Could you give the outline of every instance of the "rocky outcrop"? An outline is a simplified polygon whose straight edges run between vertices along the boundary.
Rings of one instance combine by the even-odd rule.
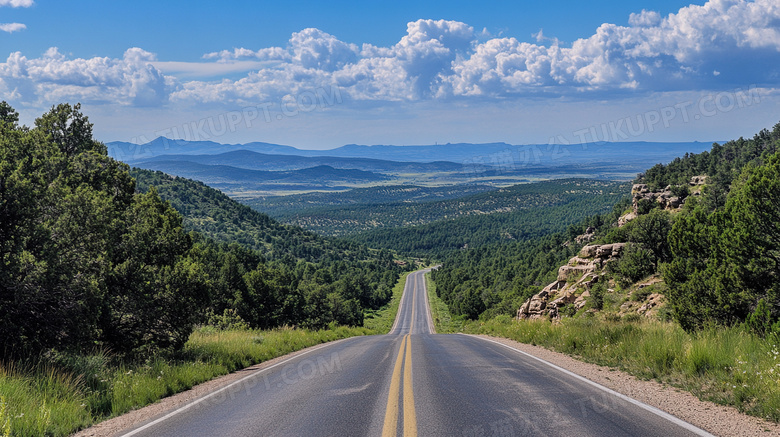
[[[585,244],[590,242],[594,240],[596,235],[596,229],[593,227],[588,227],[585,232],[584,234],[580,235],[575,238],[575,242],[579,244]]]
[[[662,208],[668,210],[676,210],[682,207],[685,201],[685,197],[678,197],[673,194],[671,185],[666,187],[662,190],[658,191],[653,191],[645,184],[634,184],[632,187],[632,201],[634,214],[638,214],[638,208],[639,202],[645,200],[659,203]],[[689,182],[689,186],[696,187],[706,184],[707,175],[700,175],[698,176],[693,176]],[[636,216],[629,218],[626,216],[625,222],[629,221]],[[696,190],[692,195],[696,195],[700,192]]]
[[[705,175],[702,175],[698,176],[693,176],[690,181],[689,184],[691,186],[705,185],[707,176]]]
[[[660,203],[659,204],[663,209],[672,210],[680,208],[684,202],[684,199],[673,195],[671,191],[671,186],[661,191],[650,191],[646,184],[635,184],[632,188],[632,200],[634,213],[638,214],[639,204],[642,200]]]
[[[630,212],[618,218],[618,227],[622,227],[632,220],[636,218],[638,215],[633,211]]]
[[[583,308],[592,286],[599,281],[600,276],[598,272],[603,268],[604,264],[621,256],[625,247],[625,243],[616,243],[614,244],[584,246],[578,255],[570,259],[567,264],[559,268],[557,280],[550,284],[523,304],[517,312],[517,319],[530,319],[549,318],[556,319],[560,317],[559,311],[564,305],[573,304],[577,310]]]

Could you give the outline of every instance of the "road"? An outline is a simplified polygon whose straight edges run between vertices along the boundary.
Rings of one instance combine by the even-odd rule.
[[[124,436],[132,436],[418,436],[664,436],[709,435],[684,422],[508,347],[477,337],[459,334],[445,335],[433,334],[422,271],[409,274],[395,324],[388,335],[351,338],[322,346],[249,376],[217,392],[129,431]]]

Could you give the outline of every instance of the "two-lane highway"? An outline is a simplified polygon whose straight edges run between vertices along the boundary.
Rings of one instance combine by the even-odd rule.
[[[679,436],[708,434],[684,422],[508,347],[472,335],[434,335],[422,270],[409,275],[394,326],[388,335],[352,338],[325,345],[250,375],[219,391],[126,432],[126,436],[517,436],[533,435],[578,436]]]

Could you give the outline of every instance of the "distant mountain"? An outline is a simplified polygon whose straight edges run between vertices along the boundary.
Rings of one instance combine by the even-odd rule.
[[[250,143],[246,145],[238,144],[222,144],[210,141],[196,141],[174,140],[163,137],[159,137],[145,144],[137,144],[126,142],[112,142],[106,143],[109,155],[124,162],[138,162],[163,155],[178,154],[195,155],[199,154],[212,155],[239,150],[249,150],[261,153],[292,155],[300,155],[302,151],[293,147],[259,142]]]
[[[609,142],[567,145],[532,144],[528,145],[511,145],[503,142],[479,144],[461,143],[454,144],[397,146],[389,145],[348,145],[328,150],[305,150],[289,146],[258,142],[243,144],[224,144],[208,141],[195,141],[173,140],[161,137],[142,145],[123,142],[107,142],[110,155],[125,162],[136,162],[164,155],[178,154],[193,155],[214,155],[232,151],[243,150],[272,155],[283,155],[305,157],[362,158],[395,161],[428,163],[438,161],[446,161],[469,165],[480,164],[495,166],[527,166],[531,165],[556,166],[602,161],[626,161],[646,163],[650,166],[656,163],[667,162],[686,153],[698,153],[709,149],[712,142],[668,142],[664,143],[644,142]]]
[[[425,163],[389,161],[365,158],[311,157],[267,154],[244,150],[238,150],[219,154],[191,155],[182,154],[174,155],[163,155],[139,162],[130,162],[135,165],[146,168],[153,163],[183,161],[207,165],[222,165],[246,169],[275,171],[298,170],[322,166],[327,166],[337,169],[354,169],[368,172],[389,173],[459,172],[463,170],[463,164],[451,162],[435,162]]]
[[[287,171],[272,171],[254,170],[223,165],[208,165],[182,160],[156,160],[136,164],[137,167],[157,171],[184,178],[197,180],[216,188],[229,191],[239,188],[245,191],[249,190],[288,189],[338,189],[350,185],[384,181],[388,177],[375,173],[353,169],[338,169],[324,165],[299,170]]]

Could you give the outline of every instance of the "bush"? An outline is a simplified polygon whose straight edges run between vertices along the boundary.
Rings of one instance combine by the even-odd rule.
[[[689,185],[673,185],[671,188],[671,192],[673,196],[681,198],[685,198],[689,196],[690,194],[690,190],[688,186]]]
[[[625,288],[631,284],[652,274],[655,272],[655,260],[651,252],[635,244],[629,244],[626,247],[622,257],[616,262],[608,264],[608,270],[616,276],[616,279],[620,286]]]
[[[599,282],[592,286],[590,293],[590,304],[591,308],[599,310],[603,310],[604,300],[604,296],[606,292],[606,287],[603,283]]]
[[[637,206],[637,211],[638,215],[643,215],[647,214],[654,209],[660,207],[659,203],[655,201],[647,199],[639,199]]]

